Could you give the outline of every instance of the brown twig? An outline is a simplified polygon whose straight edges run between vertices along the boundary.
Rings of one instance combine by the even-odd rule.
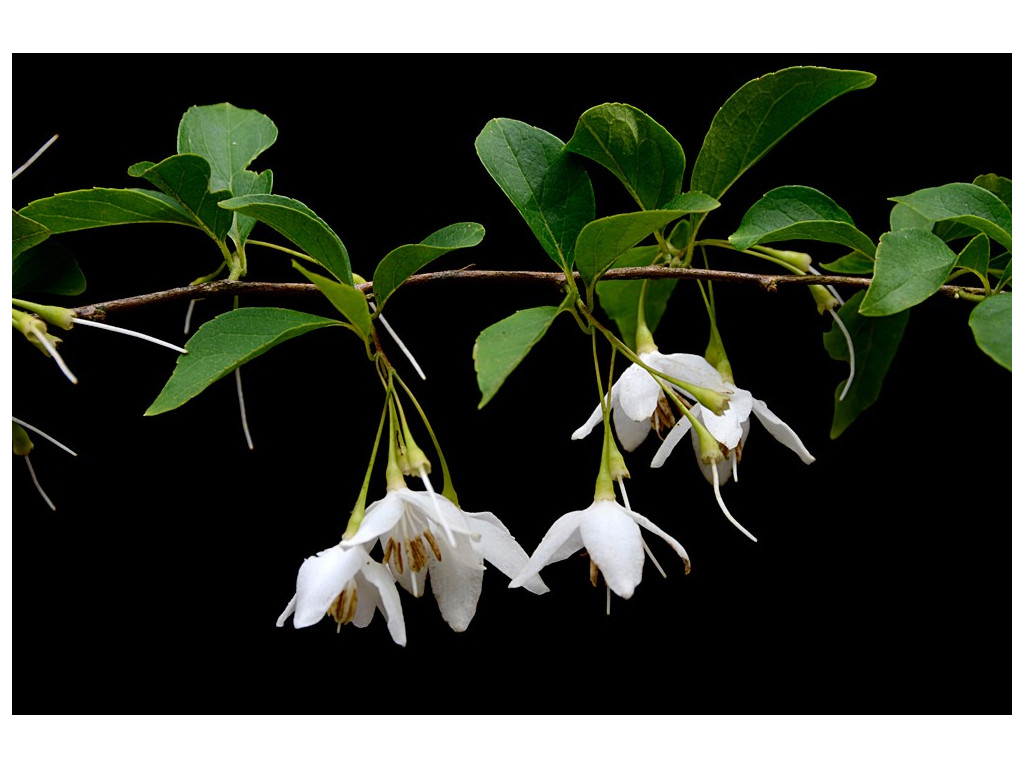
[[[85,319],[102,320],[111,314],[178,301],[206,298],[219,295],[276,296],[282,297],[316,295],[320,289],[310,283],[283,283],[221,280],[197,285],[175,288],[148,294],[116,299],[73,308],[77,316]],[[754,284],[774,293],[780,285],[810,285],[817,284],[866,288],[870,285],[870,278],[833,275],[773,275],[700,269],[681,269],[666,267],[632,267],[607,270],[602,279],[621,280],[654,279],[681,279]],[[443,281],[457,280],[562,285],[566,278],[561,272],[490,270],[467,269],[421,273],[411,276],[402,284],[411,286]],[[981,289],[959,286],[945,285],[938,292],[955,299],[964,294],[982,295]],[[372,293],[372,282],[356,285],[365,293]]]

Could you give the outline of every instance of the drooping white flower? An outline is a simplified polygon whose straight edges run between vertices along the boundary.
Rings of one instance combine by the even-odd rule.
[[[736,387],[730,399],[730,407],[719,416],[695,403],[691,409],[692,415],[699,420],[726,450],[726,459],[715,473],[713,467],[701,461],[698,434],[690,429],[692,423],[687,419],[680,419],[670,431],[652,459],[651,466],[656,468],[662,466],[681,439],[689,432],[699,465],[708,482],[713,482],[716,474],[718,485],[724,484],[731,477],[738,480],[738,467],[743,447],[750,429],[750,420],[752,413],[776,440],[795,452],[806,465],[816,461],[792,429],[767,407],[765,401],[754,398],[750,391]]]
[[[730,406],[720,417],[696,403],[690,409],[690,413],[720,445],[723,458],[720,462],[708,462],[702,459],[701,437],[688,418],[680,419],[669,433],[652,460],[651,467],[660,468],[682,438],[689,432],[698,465],[706,478],[713,486],[717,503],[728,520],[755,543],[757,538],[735,519],[726,506],[719,488],[731,477],[738,482],[738,466],[750,427],[750,417],[752,413],[778,441],[792,449],[807,465],[815,460],[792,429],[769,409],[764,401],[754,398],[748,390],[737,388],[730,400]]]
[[[528,564],[510,583],[510,587],[520,586],[536,576],[540,570],[550,564],[564,560],[581,549],[586,549],[591,559],[591,581],[596,585],[598,571],[602,575],[609,590],[625,599],[629,599],[641,581],[645,554],[652,555],[641,535],[641,527],[657,535],[670,545],[685,563],[685,570],[689,573],[690,565],[688,555],[681,544],[645,517],[611,499],[597,499],[587,509],[570,512],[561,517],[551,526],[530,558]]]
[[[383,614],[393,640],[403,647],[406,643],[406,631],[400,599],[393,577],[387,568],[373,560],[364,547],[344,547],[336,545],[304,560],[298,572],[295,594],[277,621],[277,626],[283,626],[287,618],[294,614],[293,624],[297,628],[311,626],[329,614],[337,621],[339,631],[342,624],[352,623],[361,628],[367,626],[378,609]]]
[[[510,578],[519,573],[529,560],[527,554],[497,517],[490,512],[470,513],[462,510],[444,496],[428,491],[414,491],[404,487],[389,490],[385,496],[368,507],[356,533],[341,543],[343,547],[364,546],[370,549],[379,541],[383,549],[383,561],[400,584],[416,598],[423,595],[428,578],[443,618],[456,631],[464,631],[474,617],[481,592],[486,560]],[[538,595],[549,589],[539,577],[535,576],[522,584]]]
[[[609,405],[616,434],[624,449],[632,452],[645,440],[652,428],[652,418],[659,409],[659,400],[664,398],[661,384],[641,365],[633,363],[622,373],[611,389]],[[672,378],[725,395],[732,394],[732,388],[715,368],[702,356],[685,353],[663,354],[655,350],[639,352],[639,357],[647,366]],[[573,433],[572,439],[583,439],[602,421],[602,408],[600,403],[587,421]],[[676,391],[686,395],[685,391],[673,384],[669,383]]]

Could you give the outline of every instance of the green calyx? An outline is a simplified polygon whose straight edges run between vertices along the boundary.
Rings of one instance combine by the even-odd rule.
[[[60,307],[47,305],[43,305],[18,299],[12,299],[12,304],[37,315],[44,321],[49,324],[54,325],[65,330],[71,330],[76,315],[74,311]]]
[[[809,288],[816,303],[818,313],[823,314],[827,311],[836,309],[839,305],[839,301],[824,285],[810,285]]]
[[[21,456],[27,456],[32,450],[34,446],[27,431],[20,425],[15,422],[12,422],[13,451],[14,455]]]
[[[54,349],[63,341],[59,338],[48,333],[46,323],[40,318],[22,311],[12,309],[12,325],[24,335],[28,341],[50,358],[51,353],[43,339]]]

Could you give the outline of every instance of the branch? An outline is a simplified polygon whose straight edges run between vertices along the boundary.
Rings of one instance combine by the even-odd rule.
[[[78,318],[103,320],[110,314],[184,300],[195,300],[219,295],[240,296],[303,296],[319,294],[319,289],[311,283],[286,283],[221,280],[202,284],[176,288],[149,294],[123,298],[72,308]],[[622,280],[655,279],[681,279],[754,284],[774,293],[780,285],[810,285],[817,284],[868,288],[871,278],[834,275],[773,275],[701,269],[682,269],[667,267],[634,267],[608,270],[601,279]],[[441,281],[461,280],[561,285],[567,280],[562,272],[502,270],[477,270],[468,267],[462,269],[421,273],[409,277],[402,285],[419,285]],[[955,299],[963,295],[985,295],[980,288],[946,285],[939,288],[939,293]],[[355,286],[365,293],[372,293],[372,281]]]

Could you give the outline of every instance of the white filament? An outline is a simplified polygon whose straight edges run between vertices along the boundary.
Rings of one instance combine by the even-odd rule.
[[[188,354],[187,350],[179,346],[161,340],[140,332],[115,326],[105,323],[101,323],[76,317],[72,319],[72,323],[82,325],[108,330],[146,340],[161,346],[169,348],[183,354]]]
[[[750,539],[755,542],[758,540],[740,524],[735,519],[731,514],[725,505],[721,495],[718,480],[717,463],[712,463],[713,486],[717,501],[721,509],[729,521]]]
[[[442,513],[437,500],[437,495],[434,490],[422,465],[419,469],[420,477],[427,488],[436,514],[442,525],[451,546],[456,547],[457,545],[454,535],[446,518]]]
[[[25,458],[32,480],[37,490],[44,500],[54,512],[57,508],[47,495],[41,486],[36,475],[29,457],[26,454]]]
[[[386,320],[382,314],[378,316],[385,328],[395,341],[422,379],[425,380],[426,376],[422,369],[412,354]]]
[[[653,563],[658,571],[663,577],[667,578],[667,574],[660,565],[647,543],[641,535],[641,543],[647,555]],[[618,479],[620,491],[622,495],[626,509],[632,512],[622,477]]]
[[[72,384],[78,384],[77,377],[71,372],[54,346],[50,342],[43,333],[39,332],[36,328],[30,326],[29,330],[33,334],[59,366],[59,367]]]
[[[56,133],[36,151],[26,162],[13,172],[12,176],[12,180],[22,173],[26,169],[59,137]]]
[[[253,451],[254,447],[248,424],[244,399],[241,380],[240,367],[235,369],[236,388],[240,411],[241,422],[245,438],[249,449]]]
[[[190,329],[190,325],[193,312],[197,300],[195,299],[190,300],[186,313],[184,324],[184,334],[188,336]]]
[[[631,507],[628,498],[623,480],[622,478],[618,478],[618,482],[621,494],[622,494],[624,505],[627,509],[631,511]]]
[[[847,329],[835,311],[830,309],[829,311],[845,338],[847,343],[850,361],[850,373],[843,390],[839,397],[840,402],[844,399],[849,390],[853,380],[855,371],[855,355],[853,341]]]
[[[77,453],[72,450],[41,430],[15,417],[12,417],[12,421],[29,430],[41,436],[73,456],[77,456]]]
[[[667,574],[661,566],[650,549],[648,545],[641,535],[641,542],[646,553],[662,576],[662,577],[667,578]]]
[[[839,303],[840,307],[845,303],[835,287],[826,283],[825,287],[833,296]],[[821,275],[821,273],[813,267],[808,267],[808,271],[816,275]]]

